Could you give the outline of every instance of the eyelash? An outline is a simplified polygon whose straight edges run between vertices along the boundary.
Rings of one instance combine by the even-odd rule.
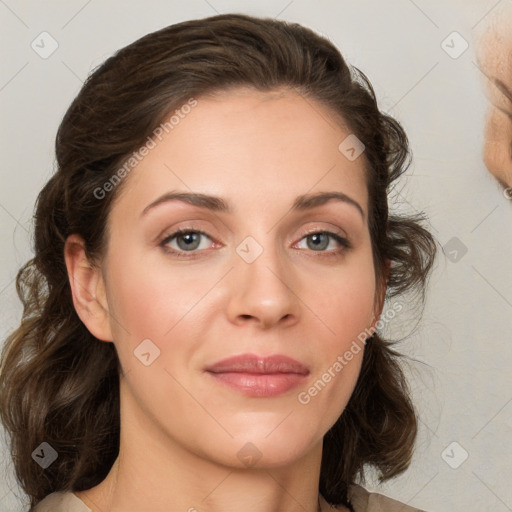
[[[159,244],[166,254],[171,254],[180,258],[184,258],[193,259],[199,257],[198,252],[203,251],[201,250],[184,251],[180,250],[170,249],[166,247],[169,242],[178,236],[193,233],[204,235],[211,240],[214,241],[207,233],[199,229],[191,228],[181,228],[168,235],[166,235]],[[323,230],[316,230],[305,233],[304,235],[300,240],[316,234],[324,234],[329,236],[341,245],[341,249],[326,251],[310,251],[313,252],[317,252],[316,257],[340,257],[348,250],[352,248],[352,246],[348,239],[344,238],[338,234],[334,232]]]

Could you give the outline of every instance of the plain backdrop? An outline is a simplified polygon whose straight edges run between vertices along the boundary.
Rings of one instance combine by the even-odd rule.
[[[1,45],[0,94],[1,121],[0,210],[0,339],[18,325],[22,309],[13,284],[17,270],[31,255],[31,218],[37,194],[54,169],[54,137],[63,115],[90,71],[118,49],[145,34],[180,21],[234,11],[303,23],[334,41],[349,62],[363,70],[373,83],[382,109],[401,121],[410,139],[415,160],[395,193],[396,208],[427,213],[432,231],[444,250],[440,251],[421,322],[415,326],[406,311],[386,327],[396,335],[411,332],[398,347],[416,361],[408,370],[420,418],[420,429],[415,457],[408,472],[378,488],[374,480],[367,486],[427,511],[456,512],[471,510],[499,512],[512,511],[512,371],[512,201],[506,199],[482,162],[482,136],[487,104],[483,89],[485,79],[476,65],[475,38],[494,9],[507,0],[358,0],[326,1],[280,0],[258,2],[219,0],[162,1],[34,0],[0,0]],[[0,455],[0,511],[23,512],[28,509],[26,496],[16,483],[8,450],[3,443]],[[30,46],[45,31],[59,46],[45,59]]]

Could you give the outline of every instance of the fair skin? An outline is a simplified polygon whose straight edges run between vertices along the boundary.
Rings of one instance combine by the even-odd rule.
[[[298,393],[311,387],[364,330],[374,325],[381,311],[382,297],[377,297],[368,220],[368,198],[364,169],[364,155],[351,162],[337,148],[351,132],[340,125],[323,105],[287,90],[267,94],[244,88],[198,99],[198,105],[132,170],[110,213],[108,249],[97,268],[86,259],[82,240],[74,234],[67,239],[65,255],[75,308],[90,332],[100,340],[114,343],[124,372],[120,379],[121,413],[120,454],[106,479],[94,488],[76,494],[95,512],[186,511],[317,512],[323,437],[343,411],[354,388],[362,364],[362,349],[307,405],[298,402]],[[206,366],[226,357],[246,353],[261,355],[284,354],[306,365],[310,372],[300,386],[273,397],[250,397],[219,382],[204,370]],[[175,200],[163,202],[143,213],[147,206],[169,191],[194,192],[220,197],[230,204],[232,212],[217,211]],[[290,209],[298,195],[338,191],[350,200],[331,200],[307,210]],[[160,349],[160,356],[146,367],[133,352],[147,338]],[[249,264],[236,249],[250,235],[264,251]],[[167,239],[178,227],[205,231],[191,252],[182,237]],[[259,452],[257,462],[249,468],[237,454],[251,442]],[[349,240],[348,250],[333,237],[315,238],[310,234],[327,231]]]
[[[489,22],[479,40],[478,50],[479,64],[481,69],[488,79],[485,84],[486,88],[486,93],[490,103],[485,126],[484,159],[487,168],[495,177],[503,188],[512,187],[512,30],[512,7],[504,5],[502,9],[498,9]],[[505,89],[509,89],[508,95]]]

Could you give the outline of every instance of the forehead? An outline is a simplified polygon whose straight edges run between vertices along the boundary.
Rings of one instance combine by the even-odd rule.
[[[355,159],[347,158],[345,141],[353,135],[340,117],[319,102],[289,89],[278,89],[271,91],[257,91],[251,88],[237,88],[195,98],[195,107],[181,110],[177,107],[166,118],[174,115],[172,129],[164,130],[160,138],[154,138],[154,148],[135,166],[126,179],[119,199],[122,203],[127,197],[140,210],[157,195],[169,190],[193,191],[230,197],[235,206],[257,204],[261,206],[282,202],[291,203],[298,195],[321,190],[336,190],[353,196],[367,212],[367,197],[364,153]]]

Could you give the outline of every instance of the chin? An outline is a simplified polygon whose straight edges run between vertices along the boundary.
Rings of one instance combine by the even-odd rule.
[[[225,465],[240,468],[249,468],[253,467],[259,469],[284,467],[294,463],[309,453],[316,447],[322,448],[322,438],[304,436],[304,430],[301,436],[293,435],[285,429],[278,433],[275,427],[276,423],[273,430],[257,431],[253,429],[254,435],[250,435],[246,432],[242,435],[234,435],[234,439],[220,447],[223,452],[215,454],[217,459],[221,459],[221,463]]]

